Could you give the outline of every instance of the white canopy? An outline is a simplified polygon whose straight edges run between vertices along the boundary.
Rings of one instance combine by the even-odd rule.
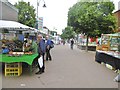
[[[15,21],[12,21],[0,20],[0,28],[4,28],[10,30],[33,30],[35,28],[32,28],[28,26],[27,26]]]
[[[23,31],[23,33],[41,33],[46,34],[44,32],[31,27],[27,26],[15,21],[14,21],[0,20],[0,29],[4,30],[5,29],[9,30],[10,31]]]

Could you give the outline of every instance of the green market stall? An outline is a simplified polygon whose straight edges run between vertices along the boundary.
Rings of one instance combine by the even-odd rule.
[[[20,76],[22,73],[22,65],[23,67],[22,63],[24,63],[28,65],[29,65],[30,69],[30,74],[32,71],[32,66],[35,64],[33,63],[36,59],[34,58],[36,58],[38,54],[37,53],[37,45],[35,42],[32,44],[32,48],[34,48],[33,52],[32,53],[26,52],[22,52],[22,55],[21,53],[20,55],[21,52],[12,52],[12,55],[10,51],[8,54],[0,54],[1,59],[0,60],[1,63],[5,63],[4,67],[5,67],[4,71],[5,69],[5,76]]]
[[[5,63],[5,76],[12,76],[10,75],[16,76],[20,76],[21,73],[22,75],[22,64],[23,62],[28,64],[30,67],[30,74],[32,71],[32,65],[36,56],[38,55],[36,54],[28,55],[24,55],[20,57],[10,57],[7,55],[3,55],[5,54],[1,55],[0,56],[2,59],[0,59],[0,62]],[[17,67],[15,66],[16,64],[16,62],[18,66]],[[11,67],[12,65],[12,69]],[[8,65],[10,66],[7,66]]]
[[[5,76],[20,76],[22,73],[22,63],[25,63],[29,65],[30,69],[30,74],[32,71],[32,69],[33,63],[38,54],[34,53],[36,54],[28,55],[23,55],[19,57],[11,57],[6,54],[1,54],[0,57],[1,57],[0,61],[1,63],[5,63],[5,70],[4,68],[5,72]]]
[[[0,20],[0,25],[1,23],[0,29],[0,33],[1,37],[0,41],[2,44],[2,54],[0,54],[1,59],[0,60],[1,63],[5,63],[5,76],[20,76],[22,72],[22,63],[25,63],[29,65],[30,67],[30,72],[32,69],[32,65],[34,61],[34,59],[37,55],[36,52],[37,46],[36,46],[37,44],[32,42],[36,42],[32,39],[33,40],[29,39],[29,34],[34,34],[38,32],[33,28],[29,27],[20,23],[13,21]],[[6,51],[7,49],[7,53]]]
[[[24,55],[20,57],[11,57],[3,54],[1,55],[0,56],[2,59],[0,59],[0,62],[9,63],[20,62],[24,62],[28,64],[28,65],[32,65],[33,62],[35,57],[38,55],[36,54],[28,55]]]

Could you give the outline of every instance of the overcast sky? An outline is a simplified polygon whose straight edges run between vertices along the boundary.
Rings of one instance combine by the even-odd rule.
[[[43,25],[47,27],[51,30],[56,29],[56,31],[60,34],[62,33],[62,29],[64,29],[67,25],[67,14],[70,7],[74,5],[72,4],[74,4],[79,0],[45,0],[46,6],[48,7],[44,8],[42,7],[43,5],[43,0],[39,0],[38,1],[40,1],[39,10],[38,8],[39,12],[38,16],[40,17],[43,17]],[[37,8],[37,1],[38,0],[24,0],[23,1],[27,2],[29,1],[31,4],[32,5],[36,8]],[[114,1],[116,10],[118,10],[118,3],[120,0],[111,0]],[[15,4],[15,2],[22,1],[20,0],[7,0],[13,4]]]

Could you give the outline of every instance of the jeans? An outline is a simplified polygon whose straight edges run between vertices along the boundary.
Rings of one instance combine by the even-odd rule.
[[[46,49],[46,60],[49,60],[47,59],[52,60],[50,52],[50,49]]]

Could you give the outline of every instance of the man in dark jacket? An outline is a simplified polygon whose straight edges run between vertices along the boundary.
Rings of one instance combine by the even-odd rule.
[[[72,38],[71,43],[71,48],[73,51],[74,40]]]
[[[42,55],[43,61],[42,59],[43,66],[39,66],[41,65],[38,63],[39,71],[35,74],[42,74],[43,73],[45,68],[44,61],[45,49],[46,51],[45,44],[45,40],[42,39],[42,35],[38,35],[37,37],[38,43],[38,54],[37,59],[39,59]]]

